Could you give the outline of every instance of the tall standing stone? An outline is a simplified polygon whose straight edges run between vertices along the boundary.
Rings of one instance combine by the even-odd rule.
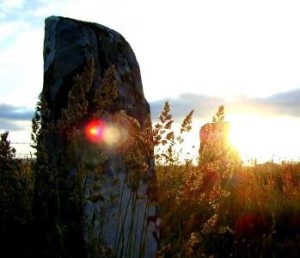
[[[41,252],[44,257],[138,257],[154,257],[158,244],[159,233],[155,202],[156,200],[155,176],[153,164],[150,111],[149,105],[144,96],[139,66],[133,51],[130,46],[120,34],[102,25],[65,18],[52,16],[45,20],[44,59],[44,83],[41,98],[41,125],[37,156],[37,193],[36,207],[37,229],[41,235]],[[95,120],[99,127],[89,129],[86,125]],[[94,138],[89,140],[85,133],[90,133]]]

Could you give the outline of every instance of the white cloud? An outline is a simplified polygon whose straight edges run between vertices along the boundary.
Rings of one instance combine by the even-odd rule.
[[[0,9],[5,11],[13,9],[20,9],[24,6],[25,2],[25,0],[1,0],[0,3]]]
[[[12,37],[15,37],[16,33],[17,33],[20,31],[25,29],[26,27],[26,25],[21,21],[11,21],[9,22],[8,22],[0,24],[0,44],[4,44],[5,46],[5,41],[6,41]]]
[[[0,80],[1,86],[0,103],[5,103],[25,106],[34,107],[37,100],[37,97],[42,88],[43,66],[42,52],[43,50],[43,34],[39,31],[33,30],[31,31],[27,31],[20,33],[15,37],[15,41],[7,48],[0,50],[0,68],[1,66]]]

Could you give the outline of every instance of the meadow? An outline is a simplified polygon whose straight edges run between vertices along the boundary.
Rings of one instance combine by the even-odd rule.
[[[184,138],[191,128],[191,119],[190,114],[184,119],[180,132],[176,135],[170,126],[162,126],[169,124],[172,118],[169,114],[170,110],[168,102],[156,128],[163,128],[163,134],[173,136],[165,138],[163,143],[167,145],[163,151],[159,150],[156,157],[157,163],[157,177],[160,200],[159,204],[162,221],[162,252],[166,252],[163,257],[300,257],[300,162],[285,161],[278,164],[272,161],[260,164],[254,160],[246,165],[239,159],[239,153],[224,139],[215,139],[202,150],[196,165],[192,160],[180,161],[182,147],[177,146],[184,146]],[[221,106],[212,120],[213,124],[220,128],[224,125],[225,118],[224,107]]]
[[[164,257],[299,257],[300,247],[300,163],[285,162],[281,164],[267,163],[262,165],[242,166],[232,172],[232,176],[223,185],[217,174],[211,173],[207,176],[197,167],[187,164],[179,166],[157,166],[160,202],[160,212],[162,220],[162,248],[167,246],[168,250]]]
[[[170,105],[166,103],[157,123],[153,125],[153,140],[155,152],[159,215],[161,220],[160,229],[160,244],[157,257],[300,257],[300,162],[292,162],[286,161],[279,164],[272,162],[261,164],[254,163],[245,165],[240,160],[237,152],[229,147],[224,148],[220,142],[213,142],[206,152],[202,152],[196,163],[190,159],[182,160],[181,158],[185,135],[191,130],[193,112],[189,113],[182,122],[180,132],[176,132],[171,128],[173,123]],[[20,160],[15,158],[16,154],[7,139],[8,133],[1,134],[0,151],[0,239],[1,253],[9,252],[13,253],[15,249],[25,257],[32,257],[34,247],[28,232],[32,226],[33,219],[34,179],[34,170],[35,160]],[[213,123],[222,124],[224,120],[224,111],[219,109],[213,119]]]

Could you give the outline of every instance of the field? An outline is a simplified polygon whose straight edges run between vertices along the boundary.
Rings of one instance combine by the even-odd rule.
[[[300,251],[300,163],[293,163],[287,162],[282,164],[268,163],[261,165],[255,164],[245,167],[241,166],[232,172],[232,176],[223,183],[217,172],[204,173],[197,167],[188,164],[180,166],[161,166],[157,168],[160,196],[160,209],[162,220],[162,248],[168,249],[164,257],[299,257]]]
[[[191,128],[192,111],[183,121],[178,135],[172,129],[173,122],[167,102],[158,123],[153,126],[153,139],[155,152],[157,184],[160,225],[159,249],[157,257],[294,257],[300,257],[300,162],[292,162],[286,161],[279,164],[271,162],[260,164],[255,163],[244,165],[239,159],[238,153],[217,140],[201,152],[199,159],[196,163],[191,160],[180,160],[185,135]],[[34,244],[30,240],[35,238],[27,235],[33,223],[34,191],[34,160],[19,160],[15,158],[15,152],[7,139],[8,133],[1,134],[0,155],[0,216],[1,220],[0,237],[1,253],[10,252],[22,253],[24,257],[33,257]],[[221,108],[212,121],[217,125],[222,124],[224,116]]]
[[[300,257],[300,163],[285,161],[280,164],[269,162],[258,164],[255,160],[250,164],[245,165],[240,159],[238,151],[233,148],[227,138],[224,107],[220,106],[208,127],[208,133],[213,132],[207,139],[207,130],[201,137],[205,144],[200,145],[199,158],[196,163],[191,160],[180,161],[181,151],[184,146],[184,138],[191,128],[191,112],[182,123],[180,132],[176,135],[169,125],[172,118],[169,114],[170,108],[167,102],[158,123],[155,127],[164,132],[159,136],[160,143],[156,149],[157,169],[157,177],[160,200],[160,213],[162,220],[162,240],[161,247],[165,257]],[[214,137],[216,131],[221,133],[221,137]],[[162,135],[173,135],[171,139]],[[163,141],[165,148],[159,147]]]

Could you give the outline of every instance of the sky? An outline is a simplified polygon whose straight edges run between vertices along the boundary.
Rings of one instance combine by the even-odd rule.
[[[249,1],[235,0],[212,0],[208,1],[194,0],[53,0],[0,0],[0,132],[9,131],[10,139],[20,154],[29,154],[29,149],[31,120],[38,97],[43,85],[43,59],[44,21],[48,16],[55,15],[99,23],[120,32],[133,48],[140,66],[145,96],[150,104],[153,121],[157,118],[166,99],[170,102],[175,121],[181,122],[182,118],[191,110],[195,109],[193,129],[186,143],[199,147],[199,128],[205,123],[210,121],[220,105],[225,105],[226,119],[231,123],[233,140],[245,159],[249,159],[257,155],[263,160],[278,159],[299,159],[300,155],[300,53],[300,1],[256,0]]]

